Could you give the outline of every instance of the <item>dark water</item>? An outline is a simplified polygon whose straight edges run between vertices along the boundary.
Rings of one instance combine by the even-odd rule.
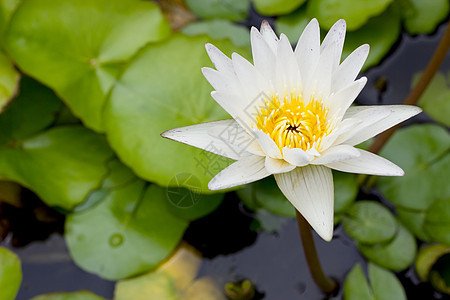
[[[303,255],[295,220],[284,220],[284,224],[277,234],[255,233],[248,228],[252,220],[231,193],[222,208],[212,216],[193,223],[186,233],[185,238],[202,251],[206,257],[199,274],[211,276],[221,284],[244,279],[248,279],[255,283],[259,292],[268,300],[305,299],[310,300],[325,299],[310,278]],[[63,291],[89,290],[107,298],[113,298],[114,283],[84,272],[75,266],[68,253],[63,237],[58,233],[49,234],[53,230],[48,229],[49,238],[44,241],[31,242],[27,240],[21,244],[17,236],[8,235],[0,245],[10,248],[21,257],[23,272],[23,281],[17,300],[24,300],[43,293]],[[400,104],[408,94],[413,74],[424,69],[445,29],[443,24],[432,36],[403,37],[397,44],[392,54],[377,67],[372,68],[366,75],[369,81],[358,100],[359,104]],[[343,232],[339,226],[335,231],[335,237],[330,244],[315,236],[319,254],[326,273],[342,283],[346,274],[356,262],[364,262],[353,243]],[[429,286],[418,282],[411,270],[398,274],[406,289],[409,299],[444,299],[442,295],[434,293]],[[36,224],[25,215],[18,216],[22,230],[36,231]],[[380,92],[374,84],[381,78],[387,82],[385,92]],[[448,54],[441,70],[447,73],[450,68],[450,58]],[[55,217],[53,225],[56,232],[61,231],[62,221]],[[423,114],[415,120],[423,123],[431,120]],[[329,299],[342,299],[340,294]],[[37,239],[46,239],[45,235]]]

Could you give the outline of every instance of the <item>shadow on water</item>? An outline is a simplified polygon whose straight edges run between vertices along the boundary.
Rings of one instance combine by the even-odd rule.
[[[185,239],[204,253],[205,258],[199,274],[211,276],[221,284],[247,279],[255,283],[259,293],[267,300],[306,299],[325,299],[310,278],[301,248],[296,220],[287,220],[279,231],[275,235],[264,232],[255,233],[249,229],[252,222],[251,213],[242,208],[234,193],[230,193],[219,210],[207,217],[192,223],[185,235]],[[1,222],[4,240],[0,244],[11,249],[21,257],[23,271],[23,281],[17,300],[24,300],[43,293],[86,289],[108,298],[113,297],[114,283],[84,272],[75,265],[69,255],[61,233],[63,229],[63,216],[47,210],[28,193],[26,197],[32,199],[26,201],[27,206],[21,210],[1,204],[0,219],[8,220]],[[358,99],[358,103],[365,105],[401,103],[410,90],[410,84],[413,74],[424,69],[445,29],[443,24],[433,36],[422,36],[412,37],[404,35],[393,53],[378,66],[373,68],[365,74],[369,79],[368,83]],[[335,238],[329,243],[323,241],[315,234],[318,251],[326,273],[338,280],[342,284],[346,274],[356,262],[365,263],[350,238],[346,236],[341,227],[335,229]],[[398,274],[408,294],[408,299],[443,299],[439,294],[435,294],[429,286],[419,282],[411,269]],[[441,70],[450,70],[450,59],[447,55]],[[414,122],[426,122],[431,119],[422,114]],[[341,293],[328,299],[342,299]],[[37,217],[40,210],[40,215],[46,216],[44,222]],[[380,89],[380,79],[382,79],[382,88]]]

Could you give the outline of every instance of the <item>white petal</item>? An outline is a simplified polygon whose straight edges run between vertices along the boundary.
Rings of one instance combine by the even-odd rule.
[[[340,19],[332,26],[327,34],[324,39],[321,45],[321,54],[328,48],[332,47],[333,59],[332,68],[333,72],[337,69],[339,65],[345,38],[346,30],[346,23],[344,19]]]
[[[322,153],[321,156],[312,161],[311,164],[320,165],[325,165],[334,162],[351,159],[354,158],[361,156],[360,155],[359,151],[355,148],[351,146],[347,145],[338,145],[333,147],[332,147]]]
[[[331,169],[321,166],[314,166],[310,165],[302,168],[297,168],[290,172],[274,175],[277,183],[283,193],[287,198],[309,223],[312,227],[324,240],[328,241],[332,240],[333,230],[334,204],[333,179]]]
[[[246,158],[239,160],[229,166],[223,170],[212,179],[208,184],[208,188],[211,190],[216,190],[230,188],[236,186],[241,185],[259,180],[265,178],[271,174],[266,170],[265,165],[265,158],[260,156],[251,156]]]
[[[233,94],[242,94],[239,82],[235,76],[232,77],[220,72],[210,68],[205,67],[201,69],[203,74],[208,81],[213,87],[217,91],[225,92]]]
[[[308,85],[311,78],[319,60],[320,52],[320,30],[319,25],[317,19],[312,19],[306,27],[303,32],[299,39],[295,49],[295,53],[297,60],[299,68],[302,81],[302,86],[305,87]]]
[[[231,60],[216,47],[214,45],[207,43],[205,46],[207,52],[216,69],[221,72],[231,75],[234,74],[233,66],[232,65]]]
[[[277,52],[278,38],[268,22],[269,21],[263,20],[261,25],[260,32],[262,36],[274,54]]]
[[[275,55],[258,30],[254,26],[251,29],[251,36],[252,54],[255,67],[259,70],[266,80],[270,80],[273,76],[275,69]]]
[[[211,94],[212,98],[223,108],[244,128],[248,128],[249,124],[254,121],[252,117],[244,112],[248,111],[247,110],[247,106],[249,105],[249,101],[245,98],[235,94],[231,94],[224,92],[217,91],[213,91]]]
[[[328,97],[330,93],[331,87],[332,69],[334,58],[335,48],[332,46],[326,48],[320,55],[319,61],[312,77],[307,86],[304,86],[304,99],[309,102],[311,93],[317,97],[324,99]]]
[[[422,111],[419,107],[408,105],[390,105],[388,106],[376,106],[372,108],[368,107],[364,110],[353,116],[353,118],[356,118],[364,112],[366,116],[369,112],[370,113],[376,109],[384,109],[390,113],[384,118],[378,121],[367,126],[360,125],[361,130],[356,131],[354,135],[345,141],[346,144],[352,145],[356,145],[369,139],[391,127],[392,127],[418,114]],[[365,121],[364,119],[361,120]]]
[[[223,120],[219,121],[211,122],[173,129],[167,131],[161,134],[164,137],[220,155],[226,157],[237,160],[257,152],[258,146],[254,137],[245,132],[234,120]]]
[[[279,94],[283,96],[287,90],[289,96],[294,90],[301,91],[301,82],[299,70],[293,50],[291,45],[286,35],[282,34],[279,42],[277,51],[276,72],[276,86]]]
[[[336,112],[341,112],[342,116],[347,110],[359,94],[364,87],[367,81],[367,77],[363,77],[358,80],[352,83],[344,88],[340,90],[336,93],[331,95],[329,99],[329,104],[330,110],[332,114]]]
[[[295,167],[284,160],[282,159],[274,159],[268,156],[266,156],[265,162],[265,166],[268,172],[272,174],[282,173],[290,171],[294,169]]]
[[[365,106],[366,109],[361,109],[361,106],[356,106],[354,107],[350,107],[345,114],[342,122],[346,122],[348,120],[355,125],[354,126],[342,132],[337,138],[334,143],[335,145],[343,143],[351,145],[357,145],[354,143],[349,143],[348,141],[358,134],[370,130],[370,127],[384,119],[390,115],[391,111],[383,106]]]
[[[287,147],[285,147],[281,150],[283,150],[283,159],[285,160],[292,165],[298,166],[300,167],[305,166],[310,163],[314,156],[311,155],[299,148],[293,148],[291,149]]]
[[[403,176],[404,174],[403,170],[399,167],[393,163],[379,156],[365,150],[357,149],[360,153],[359,157],[347,160],[326,164],[327,167],[340,171],[352,173],[356,173],[373,175],[390,176]]]
[[[232,53],[232,61],[237,77],[242,85],[245,96],[248,100],[249,103],[262,92],[266,90],[268,85],[267,82],[258,70],[249,62],[244,58],[236,53]]]
[[[369,53],[370,46],[367,44],[361,46],[352,52],[344,61],[333,74],[332,87],[331,91],[336,92],[340,90],[354,81],[361,69]]]
[[[253,133],[262,149],[266,155],[272,157],[272,158],[281,159],[282,157],[281,153],[278,147],[272,139],[265,133],[260,130],[252,130]]]

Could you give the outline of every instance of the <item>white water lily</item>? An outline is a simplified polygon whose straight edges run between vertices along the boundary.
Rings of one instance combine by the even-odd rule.
[[[314,18],[303,31],[294,51],[284,33],[278,38],[268,23],[264,21],[259,32],[254,26],[251,30],[251,40],[254,65],[235,53],[229,58],[211,44],[206,44],[206,49],[216,69],[202,68],[203,74],[215,89],[210,95],[235,119],[211,122],[174,129],[163,133],[165,137],[233,159],[238,160],[223,170],[210,181],[208,187],[212,190],[224,189],[256,181],[273,174],[281,191],[324,240],[330,241],[333,235],[334,195],[331,169],[347,172],[391,176],[403,176],[403,172],[398,166],[383,158],[354,146],[415,115],[421,111],[418,107],[402,105],[388,106],[350,106],[367,82],[365,77],[355,80],[369,52],[369,45],[362,45],[340,63],[346,28],[345,20],[336,21],[320,45],[320,33],[318,21]],[[222,134],[228,130],[235,134]]]

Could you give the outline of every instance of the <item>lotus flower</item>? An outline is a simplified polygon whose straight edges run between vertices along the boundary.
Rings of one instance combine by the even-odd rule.
[[[314,19],[306,26],[294,50],[284,33],[278,38],[268,23],[264,21],[259,32],[254,26],[251,30],[253,65],[236,52],[229,58],[211,44],[206,44],[206,50],[216,69],[204,67],[201,72],[215,89],[211,94],[212,98],[228,112],[233,119],[211,122],[174,129],[164,132],[162,136],[236,160],[212,179],[207,187],[212,190],[224,189],[256,181],[273,174],[280,189],[286,197],[324,240],[331,241],[333,233],[334,197],[332,169],[346,172],[390,176],[401,176],[405,173],[398,166],[383,158],[354,146],[415,115],[421,111],[418,107],[402,105],[388,106],[350,106],[367,82],[366,76],[355,80],[368,55],[369,45],[362,45],[340,63],[346,28],[345,20],[340,20],[333,25],[321,44],[318,20]]]

